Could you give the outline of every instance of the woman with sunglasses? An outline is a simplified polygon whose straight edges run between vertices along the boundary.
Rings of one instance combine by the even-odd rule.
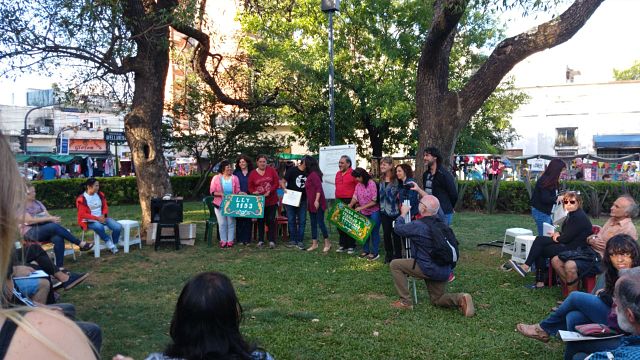
[[[592,225],[586,214],[582,209],[582,200],[578,192],[567,192],[563,198],[563,204],[564,208],[568,213],[562,225],[560,232],[555,232],[546,236],[537,236],[534,241],[524,264],[520,265],[509,259],[511,266],[524,278],[534,264],[536,269],[536,282],[531,288],[540,288],[544,287],[544,282],[543,269],[545,266],[545,259],[553,257],[564,251],[577,249],[578,247],[587,246],[586,239],[592,232]]]
[[[619,331],[616,314],[616,310],[613,306],[613,295],[615,284],[619,276],[619,270],[629,269],[640,265],[640,250],[635,240],[627,234],[621,234],[613,237],[607,243],[602,264],[605,276],[605,288],[596,290],[591,294],[577,291],[570,293],[561,305],[545,319],[537,324],[517,324],[516,330],[524,336],[544,342],[550,341],[550,336],[556,335],[559,330],[575,331],[575,326],[590,323],[606,324]],[[617,347],[620,338],[612,340],[568,342],[565,350],[564,359],[572,359],[577,352],[590,353],[596,351],[600,351]]]

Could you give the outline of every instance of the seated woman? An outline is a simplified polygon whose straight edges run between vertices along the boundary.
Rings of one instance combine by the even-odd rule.
[[[566,192],[563,198],[564,208],[568,213],[562,225],[560,232],[556,232],[549,236],[537,236],[534,241],[524,264],[520,265],[510,259],[509,261],[512,267],[523,277],[530,271],[531,266],[535,264],[536,270],[536,279],[535,288],[539,288],[544,287],[544,279],[543,270],[545,267],[545,260],[553,257],[566,250],[573,250],[586,245],[586,238],[592,233],[592,225],[586,214],[582,209],[582,200],[578,192]]]
[[[607,324],[618,329],[617,322],[608,321],[616,311],[612,308],[614,287],[619,275],[620,270],[640,266],[640,250],[634,239],[627,235],[617,235],[610,239],[606,246],[603,264],[606,280],[605,288],[597,291],[595,295],[582,292],[572,292],[555,311],[538,324],[517,324],[516,330],[525,336],[545,342],[549,341],[550,337],[557,334],[559,330],[575,331],[575,325],[591,323]],[[567,347],[566,352],[574,353],[576,344]],[[572,354],[565,354],[565,358],[571,358]]]
[[[170,334],[172,341],[163,353],[151,353],[146,360],[191,359],[237,359],[260,360],[273,360],[272,356],[268,353],[247,342],[240,333],[239,325],[242,317],[242,308],[238,301],[234,288],[228,277],[221,273],[215,272],[205,272],[195,276],[184,287],[179,297],[170,327]]]
[[[49,214],[46,208],[40,201],[36,200],[36,192],[35,187],[31,184],[27,182],[26,201],[24,211],[24,221],[21,222],[20,227],[21,233],[27,242],[36,242],[41,243],[52,242],[54,245],[54,250],[57,266],[63,267],[65,246],[64,239],[80,247],[80,251],[87,251],[93,249],[93,244],[78,239],[66,229],[60,225],[61,218],[57,216],[53,216]]]
[[[76,198],[76,206],[78,210],[77,220],[80,227],[84,230],[90,229],[97,233],[100,237],[106,243],[106,247],[115,255],[118,251],[116,244],[118,243],[122,227],[115,219],[108,217],[108,207],[105,195],[99,191],[99,182],[94,178],[89,178],[84,184],[84,192]],[[106,228],[112,229],[111,238],[106,232]]]
[[[89,273],[78,273],[63,271],[51,261],[48,255],[40,245],[36,243],[29,244],[25,244],[22,249],[15,251],[16,264],[22,263],[29,264],[35,261],[37,264],[38,268],[42,270],[49,275],[60,281],[62,287],[66,290],[70,290],[77,285],[84,281],[89,275]]]

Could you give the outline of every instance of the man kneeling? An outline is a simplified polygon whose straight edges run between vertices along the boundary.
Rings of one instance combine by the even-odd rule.
[[[432,230],[425,220],[415,220],[405,224],[404,216],[410,211],[410,206],[402,205],[401,214],[396,220],[394,231],[400,236],[408,238],[412,243],[411,250],[413,259],[395,259],[390,263],[390,267],[395,286],[401,299],[391,304],[392,307],[403,309],[413,309],[409,293],[407,281],[407,275],[420,279],[425,279],[431,303],[437,306],[450,307],[459,307],[464,315],[468,317],[473,316],[475,312],[471,294],[463,293],[446,294],[445,289],[452,269],[452,265],[441,265],[434,261],[430,255],[433,249],[433,241]],[[419,200],[419,211],[422,217],[431,217],[435,221],[441,221],[437,216],[440,205],[438,199],[431,195],[425,195]]]

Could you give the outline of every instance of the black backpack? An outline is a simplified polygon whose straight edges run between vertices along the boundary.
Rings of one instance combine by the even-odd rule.
[[[428,225],[431,230],[432,236],[432,248],[429,253],[434,262],[439,265],[448,265],[455,266],[459,258],[459,243],[452,229],[441,220],[433,217],[422,217],[424,218],[418,219]]]

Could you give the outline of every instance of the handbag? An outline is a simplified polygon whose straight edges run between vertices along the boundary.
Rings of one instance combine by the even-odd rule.
[[[576,331],[585,336],[596,337],[605,337],[610,336],[617,335],[617,331],[616,331],[605,325],[596,323],[587,324],[579,325],[575,326]]]
[[[568,213],[565,209],[563,205],[560,203],[555,203],[552,209],[552,219],[553,225],[560,225],[564,220],[567,217]]]
[[[600,262],[600,257],[598,253],[594,251],[591,247],[587,246],[582,246],[572,250],[566,250],[561,252],[557,255],[560,260],[564,262],[571,260],[578,260],[591,261],[595,263]]]

